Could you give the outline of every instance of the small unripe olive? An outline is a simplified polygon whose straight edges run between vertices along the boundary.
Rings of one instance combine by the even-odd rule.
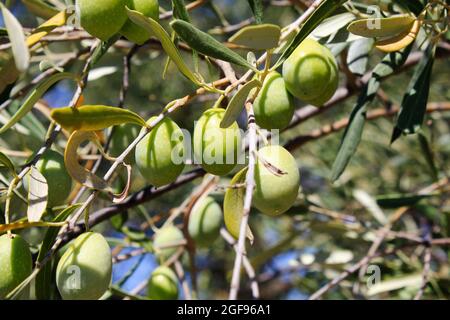
[[[113,133],[111,140],[110,147],[110,152],[109,152],[112,157],[117,157],[121,155],[125,150],[135,139],[138,135],[140,130],[138,125],[133,124],[121,124],[123,125],[116,126]],[[133,152],[130,152],[125,159],[125,162],[129,164],[134,164],[135,161]]]
[[[160,266],[153,271],[150,279],[148,285],[148,297],[153,300],[176,300],[178,297],[178,281],[176,276],[174,272],[169,268],[165,266]]]
[[[156,232],[154,238],[153,245],[155,252],[157,258],[164,261],[168,259],[176,253],[179,248],[178,244],[184,240],[184,236],[181,230],[173,225],[168,225],[170,226],[165,226]]]
[[[157,187],[172,183],[180,175],[184,168],[184,156],[185,150],[183,133],[176,123],[170,119],[166,117],[153,128],[149,134],[143,139],[139,143],[136,147],[135,154],[135,158],[138,169],[146,180],[153,185]],[[146,122],[150,124],[156,117],[152,117]]]
[[[30,250],[27,242],[23,238],[18,235],[10,235],[6,234],[1,236],[0,237],[0,298],[3,299],[24,280],[31,274],[32,268],[32,259]]]
[[[129,40],[134,42],[138,44],[142,44],[147,41],[151,37],[151,33],[145,29],[135,24],[130,20],[128,19],[125,23],[120,32]],[[151,18],[154,20],[159,21],[159,5],[157,0],[128,0],[129,2],[128,7],[141,13],[146,16]]]
[[[112,257],[109,245],[103,236],[99,233],[87,232],[77,237],[74,241],[70,243],[58,263],[56,273],[56,281],[58,289],[63,299],[68,300],[98,300],[107,290],[111,282],[112,270]]]
[[[51,208],[55,206],[62,205],[70,194],[72,187],[72,179],[66,169],[64,162],[64,157],[58,152],[51,150],[47,150],[36,164],[36,167],[39,171],[46,179],[48,187],[47,206]],[[28,175],[24,182],[24,187],[28,192],[29,180]]]
[[[264,214],[275,216],[283,213],[291,207],[297,198],[300,184],[300,177],[298,168],[295,159],[287,150],[280,146],[274,145],[261,148],[258,152],[258,160],[255,169],[255,181],[256,185],[253,196],[253,205]],[[269,168],[267,163],[263,162],[267,162],[274,167]],[[283,173],[276,172],[278,168]]]
[[[284,79],[278,72],[274,71],[267,75],[262,88],[254,102],[254,111],[257,124],[264,129],[283,129],[288,126],[292,118],[294,111],[294,106],[291,94],[287,91]]]
[[[220,128],[220,124],[225,114],[225,110],[220,108],[214,108],[205,111],[195,125],[193,141],[193,147],[196,162],[201,164],[204,170],[214,175],[222,176],[227,174],[236,166],[241,146],[241,135],[238,124],[235,121],[228,129]]]
[[[303,101],[317,106],[321,106],[331,98],[335,92],[338,86],[339,76],[337,63],[334,57],[328,48],[320,44],[315,40],[307,38],[300,44],[283,64],[283,77],[289,92],[298,98]]]
[[[127,16],[125,6],[128,5],[128,0],[77,0],[77,13],[81,27],[82,27],[91,35],[105,41],[121,30],[127,19]]]
[[[198,201],[197,202],[192,209],[189,217],[188,230],[189,234],[198,246],[202,247],[206,247],[216,240],[219,235],[223,215],[220,205],[211,197],[207,197]]]

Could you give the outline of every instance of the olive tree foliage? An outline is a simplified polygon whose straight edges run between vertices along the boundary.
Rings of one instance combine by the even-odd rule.
[[[68,299],[200,299],[204,298],[325,299],[445,299],[449,297],[450,204],[449,199],[450,92],[448,79],[450,47],[449,2],[442,0],[301,0],[243,1],[221,0],[170,1],[108,0],[9,0],[1,3],[3,26],[0,30],[0,177],[1,186],[0,267],[0,299]],[[140,268],[147,270],[132,290],[123,286]]]

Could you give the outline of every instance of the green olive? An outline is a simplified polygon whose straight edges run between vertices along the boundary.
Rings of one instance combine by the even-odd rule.
[[[91,35],[105,41],[121,30],[127,19],[125,7],[128,3],[128,0],[77,0],[77,13],[81,27],[85,29]]]
[[[207,197],[198,201],[197,202],[192,209],[189,217],[188,230],[191,237],[199,247],[206,247],[211,245],[211,243],[215,241],[219,235],[223,214],[220,205],[211,197]]]
[[[56,283],[59,291],[63,299],[68,300],[98,300],[107,290],[111,282],[112,272],[112,257],[109,245],[103,236],[99,233],[87,232],[77,237],[74,241],[70,243],[58,263],[56,273]]]
[[[129,124],[123,124],[115,127],[111,140],[110,147],[110,152],[109,152],[112,157],[116,157],[120,156],[123,152],[135,139],[138,136],[140,128],[138,125],[127,123]],[[134,164],[135,161],[133,152],[130,152],[125,159],[125,162],[129,164]]]
[[[148,297],[153,300],[176,300],[178,297],[178,280],[174,272],[169,268],[165,266],[160,266],[153,271],[150,279],[148,285]]]
[[[298,46],[287,60],[283,63],[283,77],[286,83],[286,86],[290,93],[303,101],[317,106],[321,106],[331,98],[335,92],[338,86],[339,78],[337,62],[329,49],[312,39],[307,38]]]
[[[297,197],[300,185],[300,177],[298,168],[295,159],[287,150],[280,146],[274,145],[261,148],[258,152],[258,159],[255,171],[255,181],[256,185],[253,197],[253,205],[263,213],[271,216],[275,216],[283,213],[289,209],[293,204]],[[270,170],[268,164],[273,166]],[[281,172],[276,172],[278,168]]]
[[[10,235],[7,234],[0,236],[0,298],[3,299],[15,288],[32,273],[32,258],[28,243],[23,238],[18,235]]]
[[[284,79],[278,72],[273,71],[266,76],[262,88],[254,102],[254,111],[257,124],[262,128],[270,130],[271,129],[283,129],[288,126],[293,116],[294,110],[294,106],[291,94],[287,91]]]
[[[65,201],[71,192],[72,188],[72,179],[66,169],[64,162],[64,157],[58,152],[51,150],[47,150],[36,164],[36,167],[46,179],[48,187],[48,198],[47,206],[51,208],[52,207],[64,204]],[[25,179],[24,187],[28,193],[29,177]]]
[[[168,259],[176,253],[179,247],[177,244],[181,242],[185,239],[183,234],[181,230],[176,227],[172,225],[168,225],[170,226],[165,226],[159,230],[155,233],[153,245],[155,252],[156,257],[160,260],[164,261]]]
[[[138,26],[128,19],[125,24],[120,31],[127,39],[140,45],[147,41],[150,37],[151,33],[142,27]],[[152,18],[154,20],[159,21],[159,5],[157,0],[129,0],[129,8],[137,11],[148,17]]]
[[[196,124],[194,131],[193,146],[196,163],[200,163],[204,170],[214,175],[222,176],[227,174],[236,166],[241,146],[241,135],[239,127],[236,122],[226,129],[220,128],[220,124],[225,114],[225,109],[214,108],[205,111]]]
[[[154,186],[158,187],[172,183],[180,175],[184,168],[184,158],[185,150],[183,133],[176,123],[170,119],[166,117],[152,129],[150,133],[143,139],[139,143],[136,147],[135,154],[136,163],[140,172],[146,180]],[[152,117],[146,122],[150,124],[156,117]]]

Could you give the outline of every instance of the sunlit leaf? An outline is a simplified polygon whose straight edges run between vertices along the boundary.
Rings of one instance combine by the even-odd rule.
[[[28,201],[27,216],[29,222],[37,222],[41,220],[41,218],[45,211],[47,206],[48,188],[47,182],[45,178],[35,166],[31,166],[30,172],[28,174],[29,176],[28,181],[29,185],[28,190]]]

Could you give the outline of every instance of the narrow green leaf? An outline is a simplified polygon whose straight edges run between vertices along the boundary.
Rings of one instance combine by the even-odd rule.
[[[52,286],[53,283],[52,278],[53,273],[52,270],[52,263],[50,262],[43,266],[41,270],[38,274],[36,278],[35,284],[36,290],[36,298],[39,300],[47,300],[51,298]],[[58,234],[61,228],[55,228],[51,227],[53,228],[49,228],[45,234],[44,239],[40,248],[39,253],[37,258],[37,262],[41,262],[44,258],[53,245]],[[63,222],[82,205],[80,204],[74,204],[65,209],[54,218],[52,222]]]
[[[257,79],[253,79],[248,82],[240,88],[230,101],[228,105],[225,113],[220,125],[221,128],[227,128],[233,124],[236,120],[243,108],[248,96],[252,89],[256,87],[261,87],[261,82]]]
[[[410,82],[407,92],[404,96],[401,104],[391,142],[392,143],[402,134],[414,134],[420,129],[424,119],[426,111],[430,85],[430,81],[434,59],[435,45],[430,46],[416,68],[413,76]]]
[[[362,38],[351,43],[348,50],[347,59],[347,64],[349,69],[353,74],[361,76],[364,75],[367,70],[367,67],[369,58],[369,54],[372,48],[373,48],[374,40],[369,38]]]
[[[245,27],[237,32],[230,39],[229,37],[229,42],[239,45],[258,50],[265,50],[274,48],[278,46],[281,34],[281,30],[279,26],[272,24],[261,24],[257,25],[253,25]]]
[[[262,23],[264,7],[263,6],[262,0],[248,0],[250,7],[255,18],[255,22],[258,24],[260,24]]]
[[[230,186],[225,193],[223,205],[224,219],[225,225],[227,229],[234,238],[238,239],[240,231],[240,226],[243,214],[244,207],[245,189],[242,185],[245,181],[247,172],[247,167],[237,173],[232,179],[230,183]],[[247,227],[246,236],[253,243],[254,237],[248,225]]]
[[[439,194],[416,195],[418,194],[391,194],[387,195],[380,195],[375,198],[379,206],[385,208],[396,208],[404,206],[411,206],[416,204],[423,199],[431,197],[438,195]]]
[[[407,14],[401,14],[383,18],[374,18],[360,19],[353,22],[347,27],[347,30],[352,33],[360,36],[372,38],[377,37],[391,37],[397,35],[406,31],[410,30],[412,25],[416,19],[414,16]]]
[[[303,40],[325,19],[337,9],[337,8],[343,4],[346,0],[324,0],[306,20],[301,26],[299,31],[287,48],[280,57],[275,66],[271,69],[274,70],[280,66],[292,53]]]
[[[185,76],[194,83],[199,86],[203,85],[196,77],[188,67],[183,60],[179,52],[171,40],[170,37],[160,24],[154,20],[141,14],[140,12],[126,8],[128,16],[133,22],[147,30],[153,33],[160,41],[162,45],[165,52],[167,53],[177,66],[180,71]]]
[[[23,118],[32,109],[35,104],[51,86],[55,84],[55,83],[64,79],[76,79],[75,75],[71,73],[58,73],[51,76],[44,80],[33,89],[29,94],[22,105],[17,112],[13,115],[9,121],[0,128],[0,134],[5,132]]]
[[[37,16],[38,16],[44,19],[49,19],[58,13],[57,9],[49,5],[41,0],[22,0],[22,1],[30,12]]]
[[[19,72],[25,72],[28,68],[29,64],[30,56],[24,32],[22,26],[12,13],[0,2],[4,23],[6,27],[11,45],[12,51],[14,58],[16,67]]]
[[[10,161],[9,157],[4,154],[5,153],[0,152],[0,164],[7,168],[9,170],[10,170],[13,175],[16,175],[15,167],[11,160]]]
[[[186,42],[190,47],[203,54],[210,57],[226,61],[257,71],[255,67],[250,64],[241,56],[225,46],[210,35],[198,29],[188,22],[181,20],[174,20],[171,24],[171,26],[182,40]]]
[[[185,5],[184,0],[172,0],[172,3],[174,15],[175,18],[183,20],[189,22],[190,20],[189,14],[187,10]]]
[[[190,17],[185,5],[184,0],[172,0],[172,4],[175,18],[183,20],[187,22],[191,21]],[[192,55],[194,67],[195,72],[198,73],[199,71],[199,59],[198,54],[196,50],[192,50]]]
[[[101,105],[85,105],[77,108],[67,107],[54,109],[51,113],[52,119],[67,130],[72,131],[76,130],[87,131],[95,131],[102,130],[109,127],[126,123],[133,123],[145,127],[147,126],[145,120],[137,114],[129,110],[121,108]]]
[[[346,12],[339,14],[335,15],[326,19],[311,33],[313,37],[319,38],[323,38],[331,35],[337,32],[346,26],[357,17],[352,13]]]
[[[364,88],[350,116],[349,124],[346,128],[338,153],[332,167],[331,179],[332,183],[338,179],[345,169],[351,158],[355,153],[360,142],[364,126],[368,107],[372,102],[376,92],[379,87],[379,82],[372,77]]]
[[[28,174],[28,181],[29,185],[28,190],[28,201],[27,216],[29,222],[39,222],[47,207],[48,187],[47,182],[45,178],[35,166],[31,166],[31,170]]]
[[[350,116],[349,123],[344,133],[338,153],[332,167],[331,178],[333,182],[337,180],[343,172],[356,151],[361,139],[366,117],[366,113],[368,108],[374,99],[379,88],[381,79],[391,74],[400,66],[404,63],[411,49],[411,45],[402,51],[387,54],[380,63],[377,64],[372,73],[372,76],[365,87],[364,87]]]

